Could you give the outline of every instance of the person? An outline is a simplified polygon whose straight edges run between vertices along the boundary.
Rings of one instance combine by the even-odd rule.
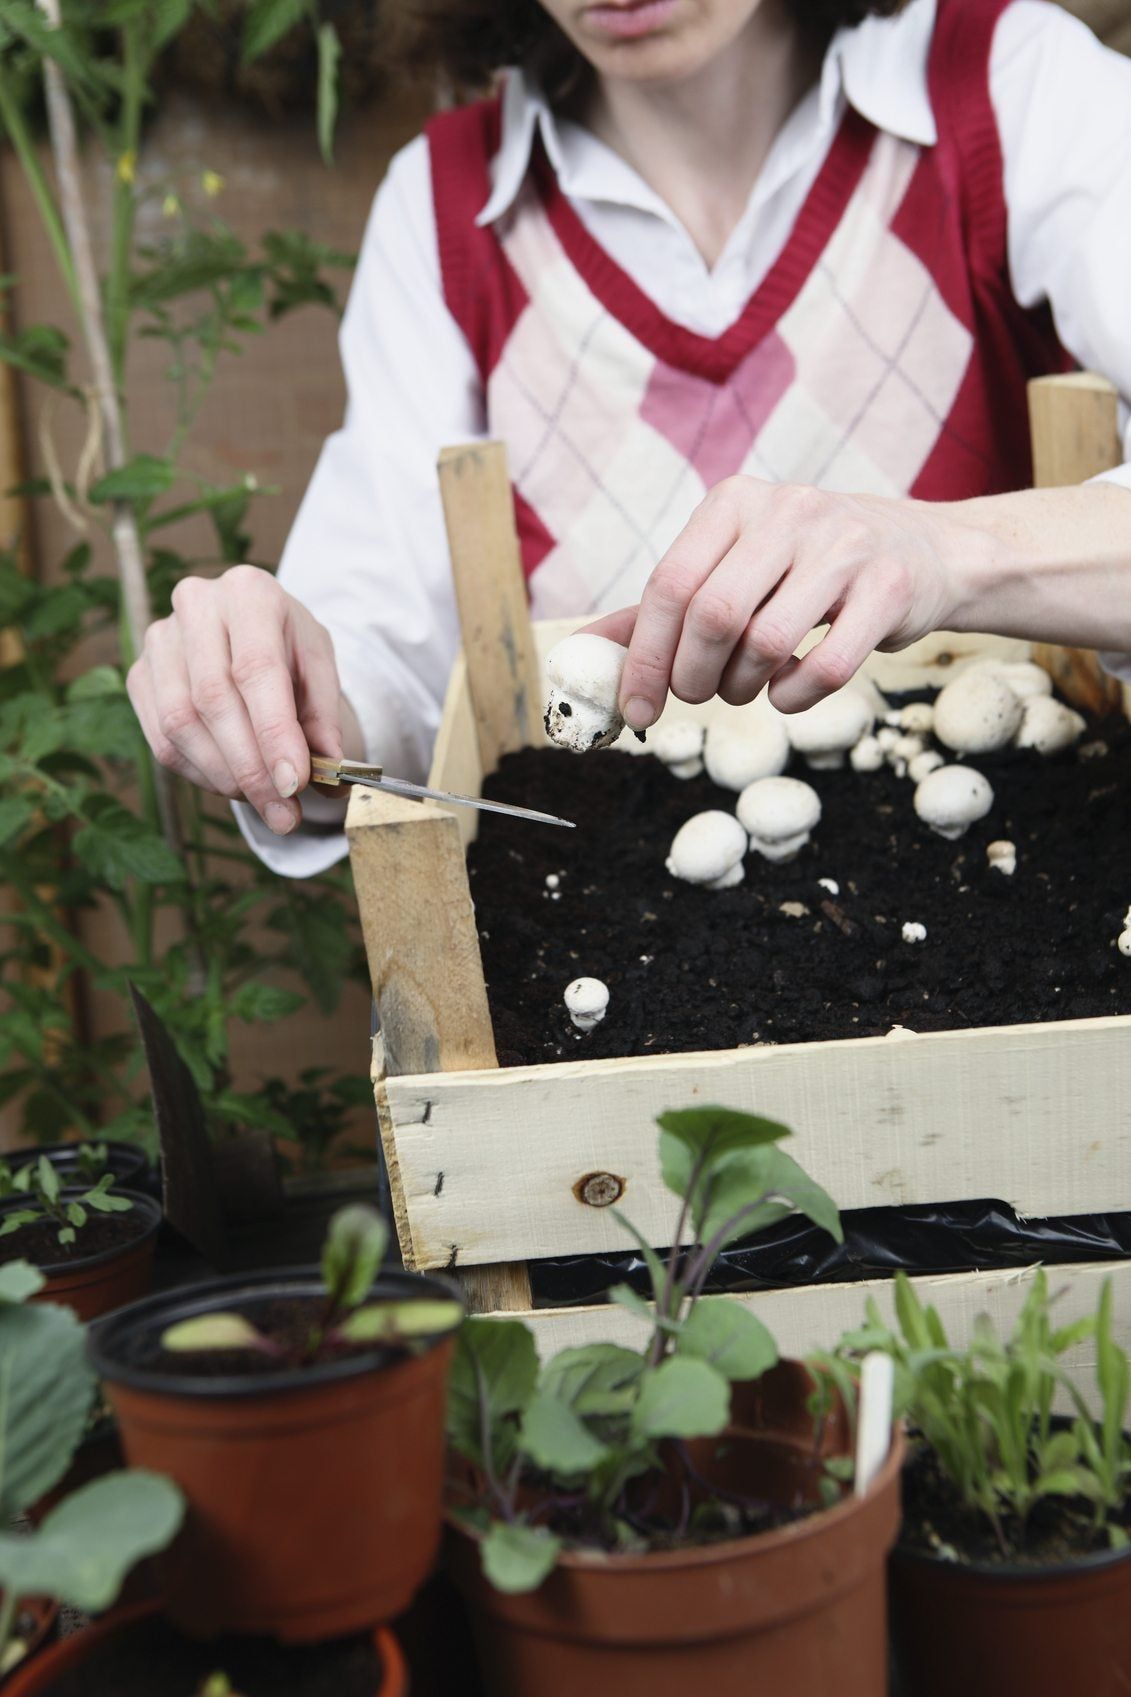
[[[975,629],[1131,653],[1131,468],[1073,490],[1031,491],[1025,380],[1079,362],[1131,392],[1131,66],[1045,0],[734,0],[393,0],[406,56],[466,88],[508,67],[498,95],[443,111],[393,162],[373,206],[340,340],[349,399],[344,427],[326,443],[276,576],[247,566],[180,583],[129,676],[130,694],[157,759],[200,785],[236,799],[246,837],[280,872],[315,873],[345,852],[340,805],[309,790],[309,751],[377,760],[401,777],[423,775],[459,633],[434,468],[442,445],[487,436],[506,442],[534,614],[581,616],[630,646],[621,695],[629,724],[647,727],[666,699],[747,701],[763,688],[788,713],[844,684],[875,647],[895,649],[936,628]],[[798,660],[800,639],[827,620],[824,639]]]

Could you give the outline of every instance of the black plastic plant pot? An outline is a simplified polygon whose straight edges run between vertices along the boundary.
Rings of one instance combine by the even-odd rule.
[[[1059,1566],[1039,1567],[954,1561],[897,1545],[889,1566],[892,1630],[901,1692],[911,1697],[1004,1697],[1005,1693],[1024,1692],[1026,1697],[1121,1697],[1131,1689],[1131,1550],[1098,1552]]]
[[[116,1187],[147,1189],[153,1170],[149,1156],[138,1145],[116,1140],[98,1140],[98,1146],[107,1152],[100,1170],[113,1173]],[[82,1184],[78,1156],[79,1146],[74,1141],[12,1151],[3,1157],[14,1171],[36,1162],[42,1155],[47,1158],[65,1184]]]
[[[38,1246],[31,1254],[21,1243],[21,1231],[0,1239],[0,1260],[27,1258],[45,1275],[46,1283],[37,1299],[67,1306],[84,1322],[92,1321],[145,1295],[150,1288],[156,1238],[163,1219],[161,1207],[152,1197],[136,1191],[122,1189],[115,1192],[131,1201],[130,1211],[104,1214],[89,1210],[90,1227],[81,1228],[70,1253],[62,1246],[50,1245],[45,1251]],[[82,1230],[106,1229],[112,1221],[116,1240],[88,1253],[83,1250]],[[28,1207],[27,1197],[17,1196],[0,1200],[0,1217]],[[85,1192],[77,1187],[62,1190],[62,1201],[79,1201]]]
[[[276,1332],[296,1318],[301,1328],[325,1300],[317,1268],[227,1278],[149,1298],[109,1318],[91,1331],[90,1356],[117,1419],[127,1462],[168,1475],[183,1489],[190,1508],[183,1534],[164,1562],[163,1583],[169,1616],[188,1633],[248,1632],[302,1643],[365,1629],[391,1619],[406,1607],[435,1561],[441,1531],[446,1387],[455,1329],[408,1353],[383,1346],[296,1368],[253,1362],[229,1370],[217,1352],[175,1365],[160,1347],[161,1335],[174,1323],[218,1311],[235,1312]],[[463,1300],[447,1279],[388,1271],[373,1286],[368,1300]]]

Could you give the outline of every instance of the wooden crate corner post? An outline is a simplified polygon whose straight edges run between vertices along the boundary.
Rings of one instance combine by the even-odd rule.
[[[1116,388],[1106,379],[1090,372],[1072,372],[1032,379],[1027,387],[1035,488],[1073,487],[1120,464],[1123,458],[1118,423],[1118,398]],[[1047,644],[1033,644],[1033,659],[1047,670],[1061,694],[1074,705],[1099,715],[1123,707],[1123,688],[1118,680],[1105,671],[1095,651]]]
[[[461,832],[453,813],[358,788],[352,795],[347,823],[351,860],[380,1026],[374,1057],[374,1086],[398,1232],[406,1265],[416,1265],[409,1199],[405,1197],[386,1092],[387,1078],[496,1068],[497,1060]],[[537,741],[540,710],[540,675],[529,613],[504,448],[495,442],[444,448],[438,469],[482,772],[492,772],[501,755]],[[522,1311],[532,1307],[526,1263],[459,1267],[457,1245],[452,1246],[452,1271],[461,1279],[472,1311]]]

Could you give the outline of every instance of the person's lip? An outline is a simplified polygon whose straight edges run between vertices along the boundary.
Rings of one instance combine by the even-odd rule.
[[[665,26],[680,4],[680,0],[617,0],[617,2],[587,6],[584,13],[585,22],[601,34],[623,40],[646,36]]]

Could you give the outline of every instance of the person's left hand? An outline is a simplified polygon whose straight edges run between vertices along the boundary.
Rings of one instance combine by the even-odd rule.
[[[956,523],[953,508],[885,497],[847,495],[735,476],[719,484],[707,495],[653,572],[638,606],[607,615],[585,628],[629,646],[620,691],[621,709],[632,728],[644,729],[659,716],[669,690],[686,702],[703,702],[717,694],[732,705],[748,702],[767,684],[773,705],[785,712],[801,711],[848,682],[874,648],[896,650],[952,620],[963,598],[959,564],[979,545],[975,529]],[[828,622],[828,632],[801,660],[794,653],[812,628]]]

